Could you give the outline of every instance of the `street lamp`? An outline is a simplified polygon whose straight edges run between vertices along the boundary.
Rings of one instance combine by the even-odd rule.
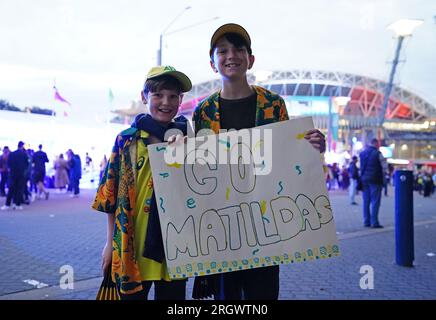
[[[408,19],[400,19],[393,23],[388,26],[387,29],[394,31],[395,35],[398,39],[395,55],[395,57],[393,61],[388,83],[384,95],[384,99],[378,122],[379,126],[379,135],[378,139],[381,140],[381,132],[384,121],[387,108],[391,91],[392,91],[394,77],[399,60],[400,52],[404,38],[408,36],[411,36],[414,29],[422,24],[424,20]]]
[[[185,12],[190,9],[191,9],[191,6],[187,6],[172,20],[162,32],[160,35],[160,44],[157,56],[158,59],[157,60],[158,65],[161,65],[162,55],[162,43],[163,37],[170,26],[173,25],[176,20]]]
[[[173,23],[187,10],[191,9],[190,5],[189,7],[184,8],[173,20],[162,32],[160,35],[160,44],[159,49],[157,55],[157,61],[158,65],[162,65],[162,57],[163,41],[163,37],[172,34],[191,28],[200,25],[214,20],[219,19],[219,17],[215,17],[210,19],[203,20],[198,22],[170,32],[166,32]]]

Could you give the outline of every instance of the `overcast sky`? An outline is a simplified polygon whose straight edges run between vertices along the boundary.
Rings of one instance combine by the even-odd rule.
[[[387,81],[390,68],[388,61],[393,58],[396,41],[386,26],[399,18],[424,19],[424,24],[415,31],[412,38],[408,38],[402,51],[402,59],[407,60],[399,68],[395,83],[414,92],[436,106],[436,0],[267,0],[257,1],[161,0],[157,1],[135,0],[0,0],[0,99],[6,99],[18,106],[64,107],[54,103],[52,86],[55,80],[61,95],[72,103],[71,109],[77,114],[87,112],[92,116],[109,109],[108,91],[110,87],[115,97],[113,108],[128,107],[132,100],[138,99],[146,72],[155,65],[160,34],[185,7],[190,6],[166,32],[171,32],[195,24],[199,25],[164,36],[163,63],[172,65],[187,74],[195,84],[216,78],[209,65],[208,53],[210,37],[217,27],[225,23],[234,22],[243,25],[251,35],[253,51],[256,61],[253,70],[283,70],[303,68],[346,72],[364,75]],[[219,20],[212,20],[217,15]]]

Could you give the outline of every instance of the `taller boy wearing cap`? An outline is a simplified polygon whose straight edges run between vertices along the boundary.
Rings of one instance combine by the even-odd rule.
[[[146,299],[153,281],[155,286],[155,300],[185,300],[186,280],[170,280],[166,265],[150,166],[147,149],[147,145],[164,141],[164,136],[167,129],[176,128],[186,133],[188,119],[181,117],[174,119],[182,102],[183,94],[191,89],[192,83],[186,75],[169,66],[153,67],[148,74],[141,94],[143,102],[149,106],[149,114],[139,114],[130,128],[123,131],[117,136],[111,155],[102,178],[92,208],[108,214],[107,241],[102,253],[102,272],[112,271],[112,279],[116,283],[122,299]]]
[[[216,30],[211,39],[210,48],[210,64],[214,72],[219,73],[222,85],[220,91],[214,93],[199,103],[194,112],[193,119],[196,132],[205,128],[212,129],[217,135],[220,129],[245,129],[281,121],[288,120],[288,116],[284,100],[277,94],[258,86],[249,85],[247,79],[247,71],[252,68],[255,58],[252,54],[250,34],[241,26],[236,24],[225,24]],[[242,298],[242,292],[245,299],[278,299],[279,291],[279,266],[273,266],[226,273],[222,274],[221,285],[221,297],[227,300],[237,300]],[[319,152],[325,152],[325,138],[319,130],[309,130],[305,137]]]

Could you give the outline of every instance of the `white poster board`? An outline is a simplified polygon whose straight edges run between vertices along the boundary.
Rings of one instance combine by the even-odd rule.
[[[230,132],[209,136],[206,144],[205,137],[190,138],[187,143],[169,146],[165,143],[148,146],[167,264],[170,277],[179,278],[218,273],[282,264],[286,264],[326,258],[339,255],[339,250],[332,210],[326,188],[322,164],[322,155],[304,139],[305,132],[314,127],[311,116],[258,127],[248,130]],[[177,161],[172,160],[175,154],[180,155]],[[237,150],[241,150],[238,157]]]

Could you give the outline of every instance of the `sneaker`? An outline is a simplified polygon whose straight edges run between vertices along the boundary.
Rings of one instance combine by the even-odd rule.
[[[49,193],[47,190],[45,193],[45,200],[48,200],[49,198]]]
[[[373,225],[372,228],[385,228],[381,225]]]
[[[0,209],[0,210],[5,211],[6,210],[10,210],[11,207],[6,205],[3,205]]]
[[[364,227],[368,228],[371,227],[369,224],[364,224]]]
[[[79,196],[79,194],[71,194],[70,197],[73,198],[78,198]]]
[[[356,202],[352,202],[351,205],[358,205],[358,203]]]
[[[15,209],[18,210],[23,210],[23,208],[20,204],[19,206],[16,206]]]

